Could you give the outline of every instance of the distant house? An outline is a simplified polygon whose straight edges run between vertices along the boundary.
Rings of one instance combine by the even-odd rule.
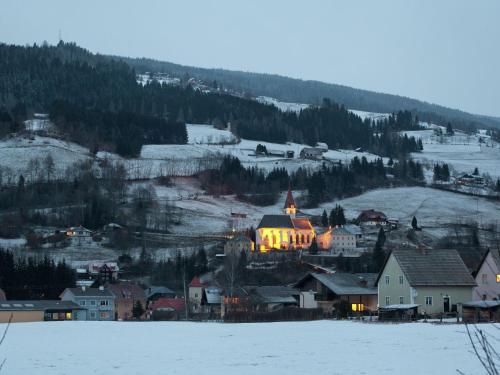
[[[110,284],[106,287],[115,295],[115,319],[120,320],[128,320],[133,318],[133,309],[136,303],[140,302],[144,310],[146,309],[146,296],[144,290],[139,285],[131,283],[121,282],[123,283]]]
[[[299,306],[299,298],[300,292],[296,288],[285,286],[244,286],[243,289],[252,300],[255,308],[260,311],[272,311],[289,306]]]
[[[116,262],[94,262],[88,265],[88,273],[90,277],[94,280],[98,280],[102,284],[110,283],[118,278],[119,267]]]
[[[314,291],[317,304],[326,313],[331,313],[336,302],[344,301],[349,305],[349,309],[353,312],[375,311],[377,308],[377,289],[374,284],[377,277],[376,273],[335,273],[331,274],[315,273],[310,273],[295,284],[295,287],[302,291]]]
[[[0,301],[2,301],[6,300],[6,295],[4,291],[0,288]]]
[[[321,160],[323,155],[323,151],[321,149],[317,148],[305,147],[307,148],[303,148],[300,152],[300,157],[304,159]]]
[[[151,320],[179,320],[180,318],[185,316],[186,306],[184,298],[171,298],[161,297],[151,303],[148,307],[147,313],[147,317]]]
[[[145,291],[147,301],[154,301],[162,297],[170,298],[174,298],[176,295],[176,293],[170,289],[164,286],[149,286]]]
[[[383,212],[374,210],[372,209],[368,209],[370,210],[365,210],[361,212],[359,216],[357,217],[356,221],[358,224],[379,225],[385,226],[387,222],[387,217]]]
[[[357,246],[357,239],[356,234],[345,228],[341,226],[333,228],[332,233],[332,246],[331,246],[334,251],[338,251],[342,252],[346,251],[355,250]]]
[[[201,281],[199,277],[194,277],[188,286],[189,290],[189,298],[190,306],[193,312],[201,312],[201,306],[206,301],[206,297],[204,291],[205,285]]]
[[[456,184],[460,185],[469,186],[478,186],[480,187],[485,185],[485,181],[483,177],[476,175],[466,174],[462,175],[456,179]]]
[[[472,297],[472,291],[476,284],[458,253],[454,250],[430,250],[396,249],[391,252],[377,278],[376,283],[378,290],[378,305],[382,307],[398,304],[402,305],[413,304],[418,305],[418,312],[433,315],[456,311],[459,304],[470,301]]]
[[[498,249],[490,249],[484,256],[475,274],[475,280],[477,284],[473,291],[473,300],[500,300],[500,255]]]
[[[253,251],[254,245],[252,240],[247,237],[243,235],[238,235],[228,240],[224,246],[224,254],[227,256],[231,255],[232,256],[240,256],[243,251],[248,254]]]
[[[327,152],[328,150],[328,145],[325,143],[321,142],[317,142],[315,145],[315,148],[320,150],[324,152]]]
[[[66,236],[71,240],[71,244],[74,245],[79,246],[90,245],[92,242],[92,231],[89,230],[80,225],[80,226],[75,227],[71,227],[66,230]]]
[[[105,287],[93,288],[82,287],[80,288],[68,288],[64,290],[60,297],[64,301],[71,301],[86,309],[85,311],[78,311],[78,316],[76,320],[96,320],[103,321],[113,320],[115,317],[115,295],[108,289],[103,288]]]
[[[294,158],[295,152],[292,150],[287,150],[286,153],[286,158]]]
[[[9,300],[0,302],[0,323],[8,323],[12,316],[11,322],[31,322],[46,321],[69,320],[80,320],[80,316],[85,316],[85,308],[82,307],[70,301],[48,300]]]

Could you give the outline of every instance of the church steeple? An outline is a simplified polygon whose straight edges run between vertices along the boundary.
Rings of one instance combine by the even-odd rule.
[[[285,202],[284,209],[285,214],[287,214],[293,217],[295,217],[296,212],[297,208],[292,194],[291,186],[289,186]]]

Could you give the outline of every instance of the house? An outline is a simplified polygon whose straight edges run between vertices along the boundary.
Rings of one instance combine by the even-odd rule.
[[[98,280],[102,284],[110,283],[118,278],[119,267],[116,262],[95,262],[88,265],[88,273],[91,279]]]
[[[139,302],[144,310],[146,307],[146,295],[143,289],[137,284],[122,282],[123,283],[110,284],[106,287],[115,295],[115,320],[129,320],[133,318],[133,309],[136,303]]]
[[[293,150],[287,150],[286,153],[286,158],[294,158],[294,154],[295,154]]]
[[[338,226],[332,229],[332,242],[331,247],[335,252],[339,252],[350,251],[355,250],[357,246],[357,238],[356,234],[347,229],[342,226]]]
[[[148,307],[147,314],[148,319],[153,320],[178,320],[185,317],[186,311],[186,304],[184,298],[173,298],[161,297],[156,300],[150,303]]]
[[[84,316],[85,309],[71,301],[49,300],[9,300],[0,302],[0,323],[15,322],[30,322],[47,321],[70,320],[79,320],[82,315]]]
[[[303,148],[300,152],[300,157],[304,159],[319,160],[321,160],[323,155],[323,151],[321,149],[317,148],[305,147],[307,148]]]
[[[475,275],[475,280],[477,285],[473,290],[473,300],[500,300],[500,254],[498,249],[489,249],[482,259]]]
[[[430,250],[396,249],[389,254],[382,269],[377,278],[376,283],[378,290],[378,307],[384,307],[396,304],[418,304],[418,313],[432,315],[457,311],[457,305],[472,300],[472,291],[476,284],[463,261],[456,250]]]
[[[335,273],[331,274],[321,273],[309,273],[295,284],[296,288],[302,291],[311,291],[315,292],[315,297],[318,307],[322,308],[324,312],[328,314],[332,312],[334,305],[339,302],[344,301],[349,305],[350,311],[355,312],[375,311],[377,308],[377,289],[374,285],[377,275],[374,273]]]
[[[188,293],[189,299],[189,303],[192,311],[196,313],[201,312],[201,307],[206,301],[206,297],[204,291],[205,285],[201,281],[199,277],[194,277],[188,286],[189,291]]]
[[[274,311],[286,307],[295,306],[299,306],[299,298],[300,292],[296,288],[285,286],[244,286],[242,288],[245,292],[252,300],[255,309],[259,311]]]
[[[467,302],[462,304],[462,321],[466,323],[493,322],[500,323],[500,300],[495,300],[493,301],[475,301]]]
[[[390,305],[379,307],[379,311],[378,321],[413,321],[417,320],[418,316],[418,304],[393,304],[395,305]]]
[[[216,286],[211,285],[206,287],[205,289],[206,303],[205,308],[205,312],[208,313],[208,319],[212,319],[220,317],[221,313],[221,306],[223,293],[222,289]]]
[[[248,254],[253,251],[254,245],[253,241],[247,237],[243,235],[237,235],[232,238],[228,240],[224,246],[224,254],[227,256],[235,256],[239,257],[243,251]]]
[[[365,210],[361,212],[359,216],[357,217],[356,222],[359,224],[363,223],[369,225],[386,225],[387,221],[387,216],[382,212],[371,209],[367,210]]]
[[[78,246],[89,245],[92,243],[92,231],[89,230],[80,225],[76,227],[71,227],[66,230],[66,236],[71,240],[71,244],[74,245]]]
[[[326,143],[322,142],[318,142],[315,144],[315,148],[321,150],[323,152],[327,152],[328,150],[328,145]]]
[[[256,243],[255,250],[261,252],[268,252],[272,249],[293,250],[308,248],[315,236],[315,232],[309,219],[305,217],[296,217],[297,212],[297,208],[290,188],[289,187],[283,210],[284,213],[280,215],[264,215],[261,220],[256,230]]]
[[[110,290],[103,287],[95,288],[88,288],[83,286],[79,288],[66,288],[60,296],[61,300],[66,301],[71,301],[87,310],[83,311],[78,311],[78,315],[76,320],[90,320],[107,321],[115,319],[115,295]]]
[[[0,301],[5,301],[6,299],[6,295],[4,291],[0,288]]]
[[[485,185],[485,181],[483,177],[477,175],[465,174],[456,179],[456,184],[458,185],[471,186],[483,186]]]
[[[161,297],[172,298],[176,297],[176,293],[170,289],[164,286],[149,286],[145,291],[147,301],[154,301],[160,298]]]

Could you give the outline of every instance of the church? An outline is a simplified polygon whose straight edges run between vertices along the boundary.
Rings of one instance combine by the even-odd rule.
[[[256,231],[256,245],[255,250],[262,252],[268,252],[272,249],[291,250],[295,250],[309,247],[315,235],[315,231],[307,217],[296,217],[297,213],[297,209],[290,187],[286,197],[283,214],[275,215],[264,215],[259,224]]]

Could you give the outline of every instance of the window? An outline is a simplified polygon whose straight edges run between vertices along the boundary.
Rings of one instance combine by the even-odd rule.
[[[90,317],[91,319],[95,319],[96,318],[96,314],[93,310],[91,313],[90,311]]]
[[[399,304],[404,304],[404,298],[405,297],[401,296],[399,298]]]
[[[360,311],[360,312],[364,311],[364,304],[360,303],[356,304],[355,303],[351,304],[351,309],[353,312]]]
[[[432,296],[429,296],[425,297],[425,305],[428,306],[432,306],[433,304],[433,298]]]
[[[496,277],[496,282],[499,283],[500,283],[500,274],[497,274]]]
[[[391,276],[387,275],[385,277],[385,284],[388,285],[390,284],[390,277]]]
[[[488,276],[487,274],[483,274],[481,275],[482,283],[483,284],[488,284],[488,280],[487,276]]]
[[[109,317],[109,313],[107,312],[100,312],[100,319],[108,319]]]
[[[390,305],[390,296],[386,296],[385,299],[385,305]]]
[[[95,300],[91,300],[90,303],[93,307],[94,306],[96,305],[96,301]]]
[[[66,320],[71,320],[72,318],[72,313],[70,312],[66,312],[65,316]]]
[[[108,300],[101,300],[100,303],[101,306],[108,306]]]
[[[80,301],[80,305],[83,306],[87,305],[86,304],[86,302],[87,301],[84,300]]]
[[[404,278],[401,274],[399,277],[399,283],[401,286],[404,282]]]

